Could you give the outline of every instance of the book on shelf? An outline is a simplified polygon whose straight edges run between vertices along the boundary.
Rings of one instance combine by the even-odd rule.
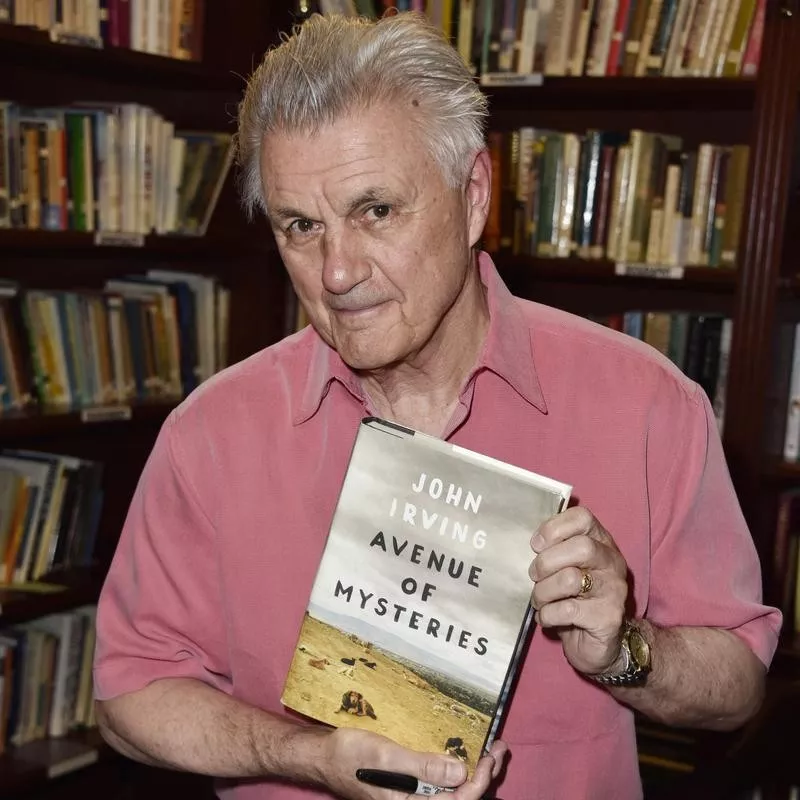
[[[360,425],[284,687],[282,701],[288,708],[332,726],[353,726],[376,732],[414,750],[455,753],[472,770],[499,730],[533,624],[528,571],[533,556],[529,540],[539,524],[567,506],[571,486],[377,418],[365,418]]]
[[[91,692],[91,666],[96,634],[96,606],[88,605],[68,611],[43,616],[35,620],[0,630],[0,754],[9,745],[20,746],[47,739],[61,740],[72,730],[94,726],[93,698]],[[83,747],[73,753],[82,763],[85,757]]]
[[[201,236],[205,234],[233,160],[233,142],[231,134],[206,131],[182,131],[151,108],[137,103],[78,103],[68,106],[34,108],[0,100],[0,217],[0,228],[7,227],[39,230],[92,232],[114,240],[112,234],[171,234]]]
[[[772,340],[770,376],[765,393],[765,449],[768,454],[789,463],[797,463],[800,459],[800,323],[785,321],[776,326]]]
[[[602,315],[588,315],[589,319],[648,343],[668,358],[691,379],[701,386],[711,401],[719,431],[723,431],[727,393],[728,364],[733,332],[733,319],[716,313],[701,313],[682,310],[642,310],[632,309],[624,312]]]
[[[47,33],[53,42],[99,48],[106,47],[124,48],[184,60],[202,61],[205,0],[81,0],[77,2],[34,2],[30,0],[6,0],[0,4],[0,22],[37,29]]]
[[[408,0],[377,3],[368,10],[353,2],[311,1],[309,10],[350,15],[380,16],[389,6],[398,10],[422,10],[452,41],[483,86],[539,85],[543,78],[572,76],[609,77],[751,77],[756,74],[761,54],[766,0],[455,0],[451,3],[413,3]]]
[[[28,450],[0,449],[0,496],[6,504],[0,515],[0,584],[10,586],[39,580],[49,574],[71,568],[87,567],[91,564],[103,500],[102,465],[98,462],[52,453]]]
[[[26,289],[10,282],[0,283],[0,414],[27,409],[37,402],[44,407],[64,410],[94,408],[154,399],[177,399],[191,392],[197,385],[227,364],[227,329],[230,323],[230,290],[211,275],[158,269],[108,280],[102,290],[51,291]]]
[[[583,134],[526,127],[504,132],[490,131],[487,144],[500,188],[493,195],[483,241],[488,252],[558,258],[606,259],[623,264],[639,264],[663,268],[691,265],[728,268],[736,265],[749,160],[749,146],[702,143],[694,150],[687,150],[679,137],[635,129],[626,132],[588,130]]]

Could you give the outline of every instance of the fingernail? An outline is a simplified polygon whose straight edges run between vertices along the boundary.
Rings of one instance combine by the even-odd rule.
[[[539,533],[533,536],[531,541],[531,545],[534,551],[539,552],[544,548],[545,542],[543,538]]]

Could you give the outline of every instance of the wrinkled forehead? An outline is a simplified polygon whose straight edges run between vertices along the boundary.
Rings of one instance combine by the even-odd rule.
[[[438,168],[428,153],[424,138],[416,125],[408,124],[406,115],[398,108],[372,108],[365,111],[355,111],[324,126],[291,131],[277,130],[269,132],[262,138],[261,177],[265,201],[269,204],[274,196],[311,194],[348,186],[377,185],[411,180],[424,181],[433,176],[440,177]]]

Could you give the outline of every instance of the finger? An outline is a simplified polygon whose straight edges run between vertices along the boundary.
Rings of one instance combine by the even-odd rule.
[[[549,576],[536,581],[531,597],[532,604],[537,610],[547,604],[572,597],[580,600],[587,599],[599,592],[602,581],[602,571],[598,570],[594,572],[578,567],[570,566],[561,569]],[[584,576],[589,576],[587,580]]]
[[[581,605],[574,597],[548,603],[537,608],[535,618],[538,625],[543,628],[566,628],[581,627]]]
[[[605,642],[609,641],[609,637],[619,631],[624,617],[624,608],[622,604],[602,603],[601,605],[584,603],[574,598],[568,598],[563,600],[547,604],[538,609],[535,616],[536,622],[543,628],[553,628],[567,630],[579,629],[585,631]]]
[[[570,589],[577,590],[581,577],[579,573],[581,569],[599,570],[612,566],[613,555],[614,551],[604,547],[600,543],[586,535],[579,535],[548,547],[533,558],[529,570],[529,575],[534,582],[541,581],[562,570],[568,569],[569,573],[564,576],[562,588],[568,593]]]
[[[492,771],[492,779],[497,778],[504,766],[509,751],[508,746],[503,740],[496,740],[492,745],[490,749],[490,754],[494,759],[494,765]]]
[[[417,775],[423,781],[438,786],[451,788],[460,786],[467,780],[467,766],[457,758],[447,756],[429,755],[426,759],[423,755],[422,763],[417,765],[417,769],[411,773]]]
[[[490,785],[497,764],[494,756],[490,754],[484,756],[479,760],[471,779],[460,786],[453,798],[459,800],[480,800],[484,796]]]
[[[600,523],[589,510],[581,506],[575,506],[546,520],[538,529],[532,538],[531,545],[534,551],[539,553],[559,543],[575,537],[585,535],[603,544],[615,547],[613,540]]]

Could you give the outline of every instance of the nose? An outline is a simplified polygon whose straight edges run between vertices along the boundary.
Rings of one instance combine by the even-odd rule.
[[[357,233],[344,227],[336,231],[327,232],[323,240],[323,287],[332,294],[345,294],[349,292],[356,286],[370,277],[371,271],[368,261],[358,242]]]

